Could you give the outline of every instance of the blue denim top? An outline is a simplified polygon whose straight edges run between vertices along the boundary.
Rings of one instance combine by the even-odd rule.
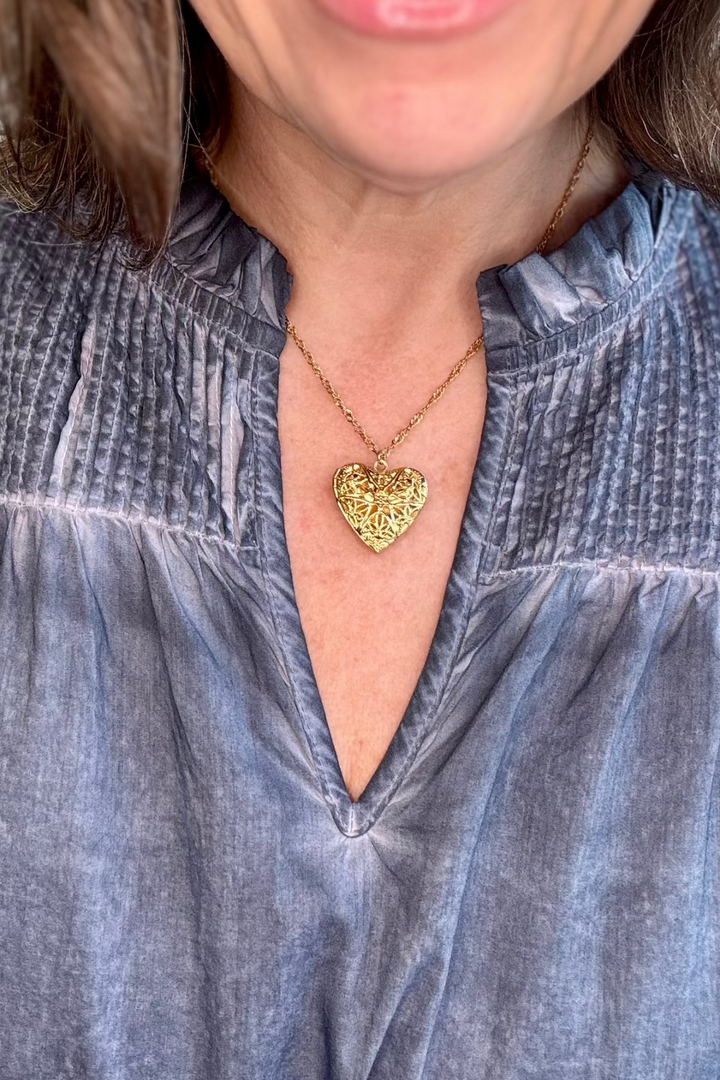
[[[420,682],[386,757],[359,802],[352,804],[342,782],[298,616],[284,532],[276,409],[284,310],[292,284],[282,254],[238,217],[203,178],[186,183],[167,255],[147,271],[127,268],[125,241],[96,248],[63,238],[46,217],[4,207],[0,231],[0,1074],[1,1080],[717,1080],[720,1075],[719,809],[720,683],[720,213],[654,173],[640,172],[618,198],[559,250],[482,273],[477,286],[486,332],[489,390],[486,424],[440,620]]]

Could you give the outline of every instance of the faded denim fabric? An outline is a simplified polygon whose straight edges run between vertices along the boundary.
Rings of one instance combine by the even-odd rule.
[[[4,1080],[717,1080],[720,1075],[719,809],[720,679],[720,213],[657,175],[641,172],[610,207],[558,251],[485,272],[477,283],[488,345],[489,397],[486,425],[444,606],[424,672],[389,753],[357,805],[348,800],[329,736],[295,604],[283,526],[276,404],[284,309],[292,286],[282,254],[237,217],[204,179],[186,184],[168,255],[149,271],[127,269],[121,240],[96,249],[68,241],[42,216],[4,209],[0,237],[0,1076]]]

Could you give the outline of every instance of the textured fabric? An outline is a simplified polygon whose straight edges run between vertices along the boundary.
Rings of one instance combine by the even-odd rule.
[[[276,411],[283,318],[292,283],[280,252],[235,216],[205,180],[186,184],[167,256],[150,270],[131,270],[120,240],[96,249],[68,241],[44,218],[5,208],[0,229],[0,1072],[1,1080],[717,1080],[720,1075],[719,807],[720,685],[720,214],[655,174],[641,173],[607,209],[558,251],[485,272],[477,282],[488,347],[489,397],[485,429],[440,622],[415,695],[385,759],[359,802],[351,804],[342,782],[300,625],[284,534]]]

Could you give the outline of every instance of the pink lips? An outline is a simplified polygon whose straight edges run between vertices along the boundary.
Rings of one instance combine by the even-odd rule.
[[[407,35],[428,37],[471,30],[492,20],[516,4],[518,0],[316,0],[317,4],[330,14],[354,29],[385,36]]]

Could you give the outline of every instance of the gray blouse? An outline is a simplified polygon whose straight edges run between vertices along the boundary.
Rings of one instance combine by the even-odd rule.
[[[149,270],[133,270],[124,240],[97,248],[68,241],[41,215],[2,210],[0,249],[0,1074],[1,1080],[717,1080],[720,1075],[720,587],[720,213],[656,174],[643,171],[607,209],[556,252],[485,272],[477,283],[488,348],[489,398],[485,428],[442,612],[423,674],[391,747],[363,796],[353,805],[344,788],[301,629],[285,540],[276,413],[279,359],[291,282],[283,256],[200,178],[186,183],[167,255]]]

